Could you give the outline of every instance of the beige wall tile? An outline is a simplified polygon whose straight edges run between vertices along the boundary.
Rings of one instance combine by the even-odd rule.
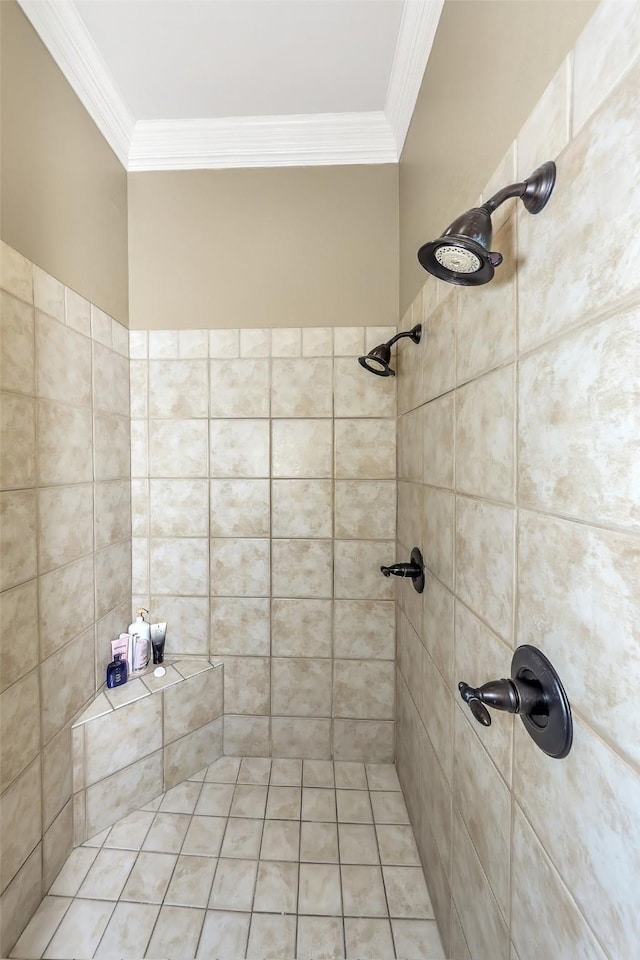
[[[164,756],[164,787],[166,791],[181,782],[187,777],[214,762],[222,755],[223,727],[223,720],[221,716],[205,726],[166,746],[163,752]]]
[[[38,754],[40,747],[40,702],[37,671],[34,671],[6,690],[0,697],[0,713],[2,717],[2,726],[0,730],[0,776],[3,790],[25,769]]]
[[[639,917],[636,907],[635,878],[638,874],[640,844],[637,812],[640,801],[640,781],[634,771],[589,730],[574,714],[574,736],[571,754],[561,763],[551,763],[535,745],[520,723],[515,727],[514,779],[516,799],[583,913],[588,916],[594,932],[609,956],[625,956],[634,951],[638,936]],[[543,792],[537,788],[542,781],[546,785]]]
[[[2,335],[0,346],[0,381],[4,390],[31,395],[35,394],[35,353],[34,330],[34,312],[32,307],[3,292],[0,297],[0,316]]]
[[[208,481],[203,479],[151,479],[149,485],[150,533],[152,537],[205,537],[209,535],[209,488]]]
[[[84,406],[91,405],[92,387],[91,373],[92,363],[90,341],[70,328],[44,315],[36,314],[37,392],[39,396]]]
[[[476,376],[512,359],[516,349],[516,281],[517,256],[516,235],[516,217],[506,204],[509,217],[501,227],[496,228],[494,213],[494,233],[493,248],[501,253],[504,259],[491,282],[483,286],[457,289],[458,309],[456,332],[456,344],[457,384],[465,383]],[[498,186],[510,182],[509,177]]]
[[[116,320],[112,318],[112,338],[114,351],[127,359],[129,358],[129,333],[128,328]]]
[[[332,601],[327,599],[274,599],[271,603],[271,649],[274,657],[332,657]]]
[[[224,719],[224,754],[231,756],[268,756],[270,752],[270,718],[266,716],[262,717],[253,717],[233,716],[225,714]]]
[[[640,427],[640,371],[637,359],[640,352],[640,307],[629,312],[581,331],[526,359],[520,366],[519,413],[520,424],[519,467],[520,497],[527,504],[603,523],[640,529],[640,484],[638,480],[637,438]]]
[[[334,722],[334,759],[341,760],[380,762],[392,762],[394,754],[394,722],[374,720],[337,719]]]
[[[94,341],[92,348],[93,354],[93,405],[95,409],[128,417],[130,410],[129,379],[129,359]]]
[[[304,357],[327,356],[333,356],[333,330],[330,326],[320,328],[306,328],[302,329],[302,354]]]
[[[152,593],[175,595],[207,595],[209,587],[209,541],[205,538],[159,538],[150,540],[150,589]]]
[[[272,331],[269,329],[242,329],[240,332],[240,355],[243,357],[270,357],[270,352]]]
[[[210,420],[210,454],[211,475],[215,477],[269,477],[269,420],[237,420]]]
[[[454,521],[455,499],[453,492],[425,486],[423,490],[424,504],[422,544],[423,542],[423,556],[425,567],[448,587],[453,589],[454,563]]]
[[[393,660],[395,652],[395,603],[387,601],[350,600],[335,600],[334,605],[334,656],[342,658]]]
[[[261,359],[226,359],[210,361],[210,398],[209,411],[211,417],[244,417],[255,418],[269,416],[269,361]]]
[[[487,200],[507,184],[515,182],[517,178],[517,143],[514,139],[498,163],[482,192],[482,199]],[[499,207],[492,216],[492,221],[494,232],[502,226],[513,214],[513,205],[506,203]]]
[[[334,664],[334,688],[333,693],[334,715],[341,718],[370,719],[390,720],[394,718],[395,669],[392,662],[344,660],[336,660]]]
[[[393,417],[396,413],[396,386],[394,377],[382,378],[373,375],[364,369],[353,358],[339,358],[334,361],[335,379],[335,403],[334,412],[336,417]]]
[[[289,480],[273,480],[272,485],[272,536],[286,538],[324,538],[331,537],[333,530],[332,503],[333,485],[331,480],[312,480],[293,479]]]
[[[403,546],[409,550],[415,545],[416,535],[418,539],[423,528],[424,500],[424,489],[422,485],[399,482],[397,488],[398,507],[397,512],[397,539]]]
[[[5,689],[26,674],[38,664],[39,657],[38,642],[38,609],[37,580],[32,580],[0,594],[0,691]]]
[[[472,960],[468,947],[464,938],[464,933],[455,907],[452,903],[451,914],[451,942],[450,951],[452,960]],[[510,958],[513,960],[515,955]]]
[[[473,381],[457,391],[456,400],[456,486],[458,490],[490,499],[514,502],[515,470],[514,434],[515,426],[515,367],[510,365]]]
[[[431,485],[452,488],[454,480],[453,446],[454,436],[454,393],[449,393],[426,404],[422,408],[423,464],[423,482]]]
[[[210,480],[210,536],[221,537],[268,537],[270,533],[270,483],[267,479],[259,480]]]
[[[344,538],[371,539],[391,539],[395,537],[396,525],[396,485],[394,481],[351,481],[346,480],[335,482],[335,536]]]
[[[640,14],[635,3],[619,3],[614,0],[608,0],[600,4],[576,43],[574,61],[574,82],[573,115],[574,133],[578,131],[606,97],[636,59],[640,45]]]
[[[82,485],[64,486],[41,489],[38,493],[39,527],[38,532],[39,566],[41,574],[45,572],[81,557],[91,552],[93,548],[93,489],[91,483]]]
[[[36,473],[36,452],[35,403],[33,399],[2,393],[0,397],[0,487],[4,489],[29,487],[35,485]]]
[[[88,837],[92,837],[114,822],[126,816],[163,792],[163,779],[162,750],[153,754],[91,786],[86,792],[86,831]]]
[[[206,477],[208,473],[208,425],[206,420],[166,420],[166,421],[149,421],[149,476],[154,477]],[[146,472],[133,474],[136,476],[146,476]]]
[[[108,481],[94,484],[95,535],[95,548],[98,549],[131,537],[131,516],[130,485],[129,481]]]
[[[272,661],[272,710],[275,715],[286,716],[296,716],[327,717],[331,716],[331,676],[332,668],[330,660],[297,659],[293,658],[281,659],[274,657]]]
[[[395,543],[388,541],[370,541],[354,540],[352,541],[335,541],[334,550],[334,596],[338,599],[357,599],[388,600],[393,598],[393,585],[388,578],[383,577],[380,572],[380,567],[394,561]]]
[[[271,357],[300,357],[302,352],[302,331],[298,328],[287,328],[277,329],[271,330]]]
[[[331,759],[331,721],[327,719],[313,719],[302,717],[287,718],[273,717],[272,722],[273,755],[279,757],[300,757],[312,759]]]
[[[132,576],[132,556],[131,541],[125,540],[96,552],[95,557],[96,617],[101,618],[110,610],[130,597]]]
[[[209,331],[205,329],[199,330],[178,330],[179,352],[180,359],[190,359],[207,358],[209,355]]]
[[[39,844],[3,894],[0,903],[4,922],[0,937],[0,952],[8,954],[28,922],[35,912],[39,905],[43,895],[42,884],[42,846]]]
[[[440,764],[448,780],[452,783],[454,744],[454,703],[452,693],[426,651],[423,656],[423,693],[422,703],[423,713],[422,718]]]
[[[334,351],[334,356],[340,356],[357,357],[364,351],[364,340],[365,328],[361,327],[335,327],[333,331]]]
[[[640,101],[637,96],[640,68],[640,62],[612,92],[605,109],[595,113],[558,159],[558,182],[563,188],[555,190],[548,208],[541,217],[532,217],[523,210],[519,211],[519,254],[526,259],[527,267],[519,272],[518,285],[520,347],[528,348],[545,340],[588,316],[592,316],[638,289],[637,265],[640,248],[640,240],[635,225],[640,199],[640,184],[622,177],[610,178],[612,142],[616,144],[615,167],[620,170],[631,169],[640,151]],[[591,241],[595,221],[597,225],[598,244]],[[594,211],[607,211],[605,215],[594,217]],[[576,251],[576,256],[567,256],[567,250]],[[602,263],[609,263],[609,269],[603,270]]]
[[[179,330],[150,330],[148,333],[148,355],[150,359],[179,359]]]
[[[397,661],[398,667],[408,687],[412,698],[421,717],[424,713],[424,697],[430,695],[424,686],[423,667],[423,660],[424,652],[420,637],[406,616],[401,613],[398,618],[398,654]]]
[[[473,686],[479,686],[491,679],[510,676],[512,650],[496,636],[461,603],[457,601],[455,619],[455,671],[453,689],[457,705],[471,725],[476,723],[468,707],[459,699],[456,684],[461,680]],[[493,710],[491,726],[482,731],[482,742],[506,782],[510,785],[513,735],[514,724],[511,716]]]
[[[224,666],[224,714],[259,716],[268,714],[270,701],[270,658],[231,656],[220,658]]]
[[[0,821],[0,832],[3,854],[0,866],[1,887],[3,892],[24,862],[39,842],[41,835],[41,776],[39,759],[37,759],[20,775],[2,795],[2,817]]]
[[[455,362],[455,343],[458,308],[457,293],[454,291],[425,318],[423,330],[423,375],[422,396],[416,399],[420,401],[428,401],[446,393],[455,386],[456,377]]]
[[[206,725],[219,717],[223,711],[223,669],[210,669],[190,678],[187,682],[175,684],[163,691],[163,722],[164,744],[172,742]]]
[[[148,359],[148,332],[145,330],[129,330],[129,355],[131,359]]]
[[[46,830],[71,798],[72,792],[72,769],[73,765],[72,754],[71,728],[67,725],[44,748],[42,754],[42,778],[43,826]]]
[[[402,414],[417,406],[423,399],[424,359],[426,347],[425,330],[425,318],[427,314],[425,308],[422,289],[420,290],[414,300],[401,325],[402,331],[406,332],[419,322],[423,326],[420,344],[416,345],[407,340],[399,341],[392,351],[392,366],[397,372],[398,409]]]
[[[36,498],[35,491],[0,493],[0,542],[1,546],[0,589],[5,590],[33,577],[36,573]]]
[[[42,844],[43,854],[43,889],[48,890],[65,863],[73,848],[73,804],[71,799],[65,806],[54,822],[44,835]]]
[[[429,885],[434,891],[433,899],[436,904],[440,899],[436,891],[441,884],[448,887],[452,878],[453,822],[453,811],[454,807],[451,786],[439,761],[435,750],[427,734],[419,736],[420,748],[419,758],[422,762],[421,775],[418,779],[419,801],[425,814],[428,810],[429,815],[423,817],[432,836],[428,842],[436,848],[436,855],[428,859],[437,863],[436,871],[427,870]],[[440,873],[444,874],[444,884],[442,878],[437,878]],[[421,849],[423,860],[427,859]]]
[[[640,574],[640,542],[635,538],[567,521],[521,511],[519,532],[518,643],[530,643],[542,648],[560,674],[571,702],[582,715],[590,718],[591,726],[633,762],[640,763],[640,718],[635,708],[635,692],[640,672],[640,661],[629,645],[629,639],[640,634],[640,607],[637,588]],[[612,670],[612,664],[620,664],[625,681],[617,669]]]
[[[271,409],[271,417],[331,417],[333,410],[333,363],[327,358],[298,358],[296,359],[275,359],[272,364]]]
[[[333,422],[328,419],[310,420],[302,419],[290,420],[272,420],[272,461],[271,472],[273,477],[329,478],[332,474],[333,452]]]
[[[209,606],[208,597],[180,596],[153,596],[150,602],[150,609],[154,622],[169,622],[166,651],[172,656],[185,655],[207,657],[209,650]]]
[[[219,330],[209,330],[209,356],[213,358],[226,359],[239,357],[240,353],[240,331],[236,329],[221,329]]]
[[[513,849],[513,879],[511,935],[522,960],[533,960],[542,956],[579,956],[589,960],[605,960],[605,955],[537,838],[517,804],[515,810]]]
[[[335,424],[335,475],[339,478],[368,479],[393,479],[396,475],[396,436],[395,421],[388,419],[336,419]]]
[[[94,563],[91,555],[43,576],[38,579],[39,595],[40,647],[42,656],[46,657],[91,625],[95,619],[94,596]]]
[[[269,599],[261,599],[218,597],[211,597],[211,639],[210,644],[211,654],[217,656],[226,654],[239,655],[268,655],[270,651],[270,634],[269,623],[270,603]]]
[[[139,537],[132,540],[132,558],[131,562],[132,570],[132,590],[137,594],[148,594],[150,589],[149,584],[149,539]]]
[[[91,306],[89,302],[69,288],[65,288],[65,317],[67,325],[86,336],[91,336]]]
[[[126,478],[131,475],[140,476],[147,476],[147,436],[146,423],[142,432],[139,428],[140,421],[130,422],[129,418],[110,414],[94,414],[94,480],[101,480]]]
[[[92,339],[110,348],[113,346],[112,335],[112,319],[103,311],[92,304],[91,307],[91,331]]]
[[[507,642],[511,642],[513,631],[513,596],[515,519],[513,510],[463,497],[456,497],[456,588],[460,597]]]
[[[509,949],[509,938],[508,931],[467,832],[459,816],[456,814],[454,829],[453,877],[452,892],[467,944],[472,957],[490,957],[494,960],[507,960]]]
[[[133,537],[149,537],[149,481],[146,479],[134,479],[131,480],[131,533]]]
[[[37,402],[38,426],[37,437],[38,471],[39,483],[43,485],[89,481],[93,479],[93,457],[92,418],[90,410],[44,400]]]
[[[126,709],[116,710],[85,725],[85,784],[88,786],[117,772],[162,748],[162,705],[160,696],[149,696],[127,705]],[[113,744],[117,744],[117,750],[113,750]]]
[[[400,417],[398,423],[398,475],[399,479],[418,483],[423,481],[423,439],[424,435],[423,418],[422,408],[416,408]]]
[[[44,743],[48,742],[86,703],[95,691],[94,654],[94,629],[91,627],[41,664],[42,735]]]
[[[150,360],[149,365],[149,413],[151,417],[158,417],[184,419],[204,417],[208,416],[208,363],[204,360]]]
[[[0,258],[1,270],[1,281],[2,289],[29,303],[33,303],[33,266],[31,262],[7,244],[2,241]]]
[[[149,368],[147,360],[130,360],[130,413],[131,417],[148,417],[148,376]]]
[[[570,123],[571,89],[573,59],[571,54],[566,57],[522,128],[517,138],[517,180],[522,181],[527,179],[540,164],[546,161],[555,159],[568,142],[570,137]]]
[[[330,598],[332,594],[332,542],[321,540],[278,540],[272,542],[272,588],[271,592],[273,597],[312,598]]]
[[[464,820],[468,831],[496,899],[504,917],[509,917],[509,871],[511,831],[511,795],[507,786],[483,749],[478,736],[462,716],[461,711],[455,710],[454,776],[453,785],[454,802]]]
[[[434,577],[427,572],[425,580],[425,588],[422,595],[423,603],[423,620],[422,639],[425,647],[442,675],[450,685],[453,681],[454,655],[454,596]]]
[[[270,577],[269,572],[270,553],[269,548],[270,541],[261,539],[212,539],[210,542],[211,596],[269,596]]]

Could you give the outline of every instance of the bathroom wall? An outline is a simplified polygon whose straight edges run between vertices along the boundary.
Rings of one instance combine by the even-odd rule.
[[[640,6],[607,2],[599,8],[538,103],[483,194],[526,174],[544,159],[556,158],[559,178],[547,209],[533,217],[513,200],[497,212],[493,247],[506,256],[493,281],[485,287],[459,288],[428,279],[403,321],[405,327],[422,318],[426,335],[417,351],[401,351],[398,375],[399,433],[398,553],[421,541],[429,574],[422,599],[404,583],[400,589],[397,694],[397,759],[448,958],[459,960],[534,960],[551,957],[619,960],[636,955],[640,934],[637,891],[640,874],[640,713],[638,709],[640,613],[640,239],[637,227],[640,210]],[[493,711],[491,728],[480,727],[458,695],[458,680],[474,685],[509,675],[513,648],[526,643],[542,648],[559,672],[573,709],[574,744],[566,760],[551,760],[537,749],[519,719]],[[451,198],[460,213],[478,198],[467,195]]]
[[[110,642],[129,622],[131,584],[129,391],[128,330],[8,246],[2,243],[0,398],[0,590],[0,658],[1,696],[0,764],[2,779],[0,838],[2,850],[0,955],[6,956],[70,852],[72,841],[72,800],[71,723],[103,682]]]
[[[404,583],[399,593],[397,759],[447,954],[457,960],[533,960],[544,956],[617,960],[635,955],[640,932],[637,885],[640,874],[640,733],[638,709],[640,610],[640,290],[638,218],[640,214],[640,9],[637,4],[603,3],[547,89],[484,192],[484,197],[550,158],[558,160],[558,182],[547,208],[535,218],[513,201],[498,211],[493,247],[506,256],[488,287],[459,288],[428,279],[402,323],[407,327],[422,317],[427,332],[418,351],[401,351],[398,375],[399,433],[398,551],[406,554],[420,528],[428,576],[422,603]],[[518,719],[493,711],[491,728],[480,727],[456,692],[459,679],[474,685],[509,675],[513,649],[524,642],[541,648],[559,671],[573,709],[575,743],[566,760],[551,760],[538,750]],[[461,212],[477,198],[456,197]]]
[[[395,558],[396,380],[372,377],[357,364],[356,356],[393,334],[394,328],[324,328],[131,331],[133,578],[134,604],[148,607],[152,620],[168,620],[168,654],[207,655],[224,663],[224,749],[226,754],[381,760],[393,759],[395,618],[392,588],[378,568]]]

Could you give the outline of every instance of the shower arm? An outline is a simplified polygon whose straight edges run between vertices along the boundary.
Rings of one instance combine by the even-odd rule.
[[[416,325],[412,330],[403,332],[397,334],[386,343],[386,347],[390,348],[400,339],[408,337],[415,343],[419,343],[420,339],[421,329],[420,325]]]
[[[522,198],[526,193],[528,185],[526,181],[507,186],[501,189],[480,207],[485,210],[490,215],[507,200],[513,198]]]

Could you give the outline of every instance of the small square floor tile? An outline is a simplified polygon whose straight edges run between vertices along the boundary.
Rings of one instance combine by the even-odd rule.
[[[305,759],[303,763],[303,785],[306,787],[315,787],[334,788],[335,784],[333,760],[307,760]]]
[[[301,810],[301,788],[293,786],[269,786],[266,814],[267,818],[272,819],[299,819]]]
[[[205,781],[209,782],[236,783],[240,767],[241,758],[233,757],[222,757],[208,767],[205,776]]]
[[[154,818],[154,812],[139,810],[134,812],[114,825],[104,843],[104,848],[112,848],[126,850],[139,850],[142,845]]]
[[[295,913],[297,906],[298,884],[298,863],[275,862],[263,860],[259,864],[253,910],[258,912],[273,913]]]
[[[136,852],[101,849],[78,892],[78,896],[86,899],[109,900],[117,900],[120,896],[136,859]]]
[[[237,784],[235,788],[233,799],[229,816],[236,817],[257,818],[264,819],[268,787],[260,785],[242,784]]]
[[[421,919],[434,919],[434,913],[422,869],[418,867],[394,867],[384,866],[383,871],[390,916],[396,918]]]
[[[94,957],[104,960],[119,960],[123,958],[144,957],[160,909],[159,905],[136,903],[120,901],[117,904]]]
[[[336,790],[338,816],[338,820],[343,822],[364,823],[373,823],[373,818],[368,791],[348,790]]]
[[[190,855],[215,857],[219,855],[227,822],[225,817],[194,816],[191,820],[182,848],[181,853]]]
[[[165,903],[172,905],[199,907],[206,907],[208,903],[217,862],[216,858],[192,856],[180,856],[176,864],[169,887],[165,896]]]
[[[177,856],[172,854],[152,853],[143,852],[139,854],[122,893],[122,899],[139,902],[150,903],[162,903],[177,860]]]
[[[181,849],[191,818],[185,814],[160,813],[156,815],[143,844],[142,850],[164,853],[178,853]]]
[[[67,960],[71,957],[77,958],[92,957],[106,928],[115,906],[112,901],[75,899],[69,907],[44,955],[48,960]]]
[[[273,759],[272,762],[270,782],[270,786],[300,786],[302,782],[302,760],[296,759]]]
[[[166,957],[172,960],[193,960],[195,955],[204,919],[205,911],[196,909],[172,906],[162,906],[147,951],[147,957]]]
[[[140,808],[145,811],[157,812],[160,808],[161,803],[164,797],[164,794],[162,794],[148,802]]]
[[[228,816],[234,792],[234,788],[233,784],[227,783],[211,783],[205,782],[202,786],[200,795],[195,810],[195,815],[220,816]]]
[[[389,920],[385,919],[363,918],[345,918],[345,932],[346,954],[348,960],[381,960],[394,957],[394,950]]]
[[[196,957],[200,960],[235,960],[245,957],[250,923],[250,913],[239,913],[207,910]]]
[[[376,866],[345,865],[341,867],[344,915],[360,917],[387,917],[387,905],[381,870]]]
[[[411,826],[397,825],[377,825],[376,829],[382,864],[399,865],[411,865],[418,866],[420,861],[416,844]]]
[[[66,897],[47,896],[42,902],[12,950],[11,956],[23,960],[36,960],[41,957],[73,900]]]
[[[188,776],[187,780],[192,781],[203,782],[208,769],[209,768],[205,767],[200,770]]]
[[[445,955],[435,920],[419,920],[393,919],[391,922],[398,960],[445,960]]]
[[[302,819],[308,821],[336,821],[336,808],[335,791],[331,789],[319,788],[303,787],[302,796]]]
[[[242,783],[266,785],[269,783],[271,767],[271,758],[260,758],[244,757],[241,762],[238,778],[238,783]]]
[[[214,909],[226,911],[251,911],[253,902],[258,862],[257,860],[226,860],[220,859],[218,863],[210,896],[209,907]]]
[[[342,912],[342,907],[339,866],[331,864],[300,863],[299,902],[298,909],[300,913],[311,915],[319,915],[340,916]]]
[[[164,812],[186,814],[193,814],[201,789],[201,783],[194,781],[184,781],[166,792],[160,806],[160,811]]]
[[[341,863],[350,864],[370,864],[374,865],[379,863],[378,845],[374,826],[367,824],[340,823],[338,826],[339,832],[340,858]]]
[[[338,844],[337,825],[334,823],[306,822],[301,823],[301,834],[300,857],[301,861],[323,863],[337,863],[339,859],[338,852]]]
[[[297,960],[342,960],[344,956],[344,931],[342,918],[332,917],[299,916],[298,921],[297,948],[296,954]]]
[[[397,791],[401,791],[401,787],[398,778],[396,768],[394,764],[365,763],[368,784],[370,790]]]
[[[371,802],[373,810],[374,819],[376,823],[389,824],[409,824],[410,822],[405,802],[402,793],[393,791],[376,791],[371,793]]]
[[[293,957],[295,953],[296,929],[296,918],[292,916],[283,916],[254,913],[252,917],[247,952],[247,960],[281,960]]]
[[[337,789],[354,789],[367,790],[368,787],[364,763],[360,762],[344,761],[337,761],[334,763],[335,773],[335,784]]]
[[[229,818],[221,850],[221,857],[225,858],[258,859],[261,844],[263,825],[263,820],[239,818]]]
[[[298,820],[293,821],[281,820],[265,820],[260,854],[260,858],[266,860],[299,861],[300,834],[300,824]]]
[[[49,893],[54,896],[61,896],[74,897],[83,882],[96,858],[100,848],[91,848],[82,846],[74,849],[67,860],[50,889]]]

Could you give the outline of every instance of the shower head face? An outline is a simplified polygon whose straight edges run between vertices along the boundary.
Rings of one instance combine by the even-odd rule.
[[[358,358],[358,362],[363,368],[376,375],[382,377],[395,376],[395,371],[390,367],[391,355],[391,349],[388,343],[384,343],[377,346],[370,350],[368,354]]]
[[[494,275],[494,267],[502,263],[502,256],[498,253],[490,251],[492,232],[491,217],[484,208],[473,208],[455,220],[438,239],[422,246],[418,252],[418,258],[423,268],[439,279],[459,285],[468,286],[482,285],[490,281]]]

